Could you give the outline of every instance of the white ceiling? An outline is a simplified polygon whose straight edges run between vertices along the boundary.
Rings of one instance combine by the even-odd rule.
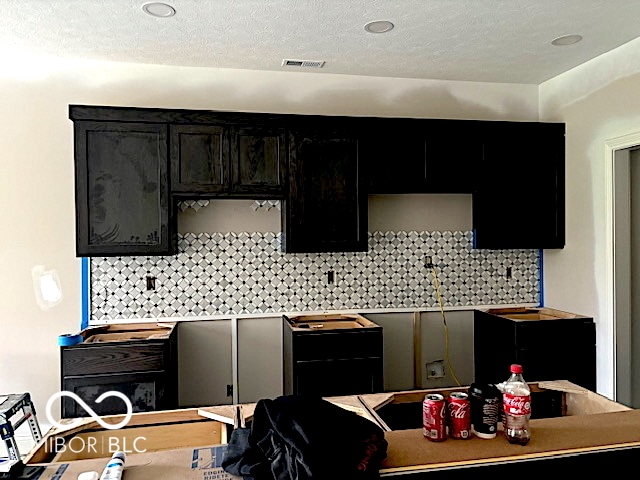
[[[18,56],[25,53],[50,54],[63,57],[170,65],[343,74],[431,79],[538,84],[640,36],[640,0],[234,0],[165,0],[178,12],[171,18],[154,18],[142,12],[143,0],[0,0],[0,49]],[[390,20],[396,27],[386,34],[368,34],[363,27],[368,21]],[[284,58],[326,61],[324,68],[282,67]],[[551,40],[565,34],[581,34],[583,42],[563,47],[551,46]]]

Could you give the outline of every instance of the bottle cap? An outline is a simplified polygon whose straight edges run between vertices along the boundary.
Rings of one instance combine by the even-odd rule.
[[[521,365],[519,364],[512,364],[510,368],[511,373],[520,374],[523,372],[523,369]]]
[[[99,476],[98,472],[92,471],[86,471],[88,472],[83,472],[78,475],[77,480],[98,480],[100,475]]]

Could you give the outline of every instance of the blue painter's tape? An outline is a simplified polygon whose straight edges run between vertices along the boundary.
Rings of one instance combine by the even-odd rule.
[[[545,306],[544,293],[544,281],[543,277],[544,273],[543,268],[543,252],[542,248],[539,252],[538,272],[539,278],[539,289],[540,293],[539,304],[540,308]]]
[[[89,327],[89,307],[90,303],[89,298],[90,297],[89,258],[83,257],[81,260],[81,320],[80,331]]]
[[[66,334],[58,336],[58,346],[72,346],[83,342],[83,337],[79,334]]]

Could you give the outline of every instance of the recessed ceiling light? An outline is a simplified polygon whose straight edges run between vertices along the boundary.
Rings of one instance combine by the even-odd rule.
[[[365,31],[372,33],[385,33],[393,29],[394,25],[391,21],[381,20],[379,21],[374,21],[367,23],[364,27]]]
[[[170,5],[164,3],[158,2],[150,2],[142,5],[142,10],[146,13],[152,16],[156,17],[165,18],[169,17],[174,16],[176,12],[175,8]]]
[[[577,43],[581,41],[583,37],[577,34],[569,34],[571,35],[566,35],[558,37],[552,40],[551,44],[555,46],[564,46],[571,45]]]

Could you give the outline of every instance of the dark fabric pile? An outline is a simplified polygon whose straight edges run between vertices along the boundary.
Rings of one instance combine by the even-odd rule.
[[[251,428],[238,428],[233,431],[222,464],[223,469],[227,472],[242,477],[246,480],[317,480],[332,479],[371,480],[380,478],[379,471],[382,462],[386,457],[388,445],[381,428],[373,422],[318,397],[289,395],[257,401]]]

